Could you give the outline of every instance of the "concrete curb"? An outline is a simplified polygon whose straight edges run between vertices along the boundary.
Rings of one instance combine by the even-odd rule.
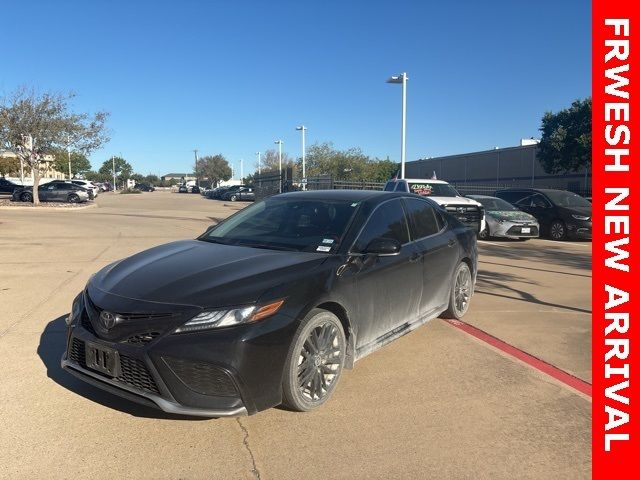
[[[96,208],[99,206],[95,203],[76,207],[38,207],[16,206],[0,206],[0,210],[5,210],[9,211],[14,210],[45,211],[72,211],[83,210],[92,208]]]

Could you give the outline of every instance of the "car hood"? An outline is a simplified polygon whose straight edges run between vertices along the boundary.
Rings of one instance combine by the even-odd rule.
[[[427,196],[424,198],[428,198],[434,201],[440,205],[468,205],[481,206],[481,204],[475,200],[469,198],[463,197],[456,197],[434,196]]]
[[[513,210],[506,211],[493,211],[487,212],[487,216],[490,216],[497,219],[502,219],[507,221],[524,222],[537,222],[535,218],[531,215],[525,212]]]
[[[323,254],[272,250],[216,244],[197,240],[187,240],[162,245],[139,253],[103,268],[90,280],[90,286],[110,296],[114,295],[149,302],[199,306],[205,308],[253,303],[268,289],[301,276],[301,272],[307,274],[325,261],[327,256]]]

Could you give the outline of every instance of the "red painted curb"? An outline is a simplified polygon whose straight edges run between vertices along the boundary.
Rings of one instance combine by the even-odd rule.
[[[592,396],[592,386],[591,384],[560,369],[509,344],[491,335],[486,332],[459,320],[449,319],[445,319],[444,321],[455,327],[512,356],[534,368],[546,374],[572,388],[590,397]]]

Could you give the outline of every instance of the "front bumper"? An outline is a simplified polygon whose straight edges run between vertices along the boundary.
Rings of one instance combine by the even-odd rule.
[[[192,333],[174,334],[169,332],[153,338],[146,343],[131,343],[127,341],[109,341],[99,337],[87,317],[69,327],[66,350],[61,361],[62,368],[82,380],[104,390],[138,403],[158,408],[168,413],[208,417],[249,415],[281,403],[282,376],[287,353],[296,327],[293,319],[283,314],[277,314],[255,324]],[[89,342],[116,351],[122,365],[118,376],[110,376],[89,368],[84,349]]]
[[[592,239],[592,221],[577,221],[573,220],[566,223],[568,236],[573,238],[584,239]]]
[[[539,224],[531,222],[499,221],[487,216],[487,223],[491,236],[495,237],[512,238],[535,238],[539,237]],[[524,227],[525,232],[522,231]],[[529,229],[527,233],[526,229]]]

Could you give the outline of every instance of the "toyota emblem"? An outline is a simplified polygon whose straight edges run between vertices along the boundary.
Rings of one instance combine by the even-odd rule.
[[[116,315],[110,312],[106,311],[102,311],[100,314],[100,321],[102,325],[106,330],[110,330],[111,329],[116,325],[117,321]]]
[[[458,213],[464,213],[466,212],[466,208],[464,207],[457,207],[457,209],[456,209]]]

